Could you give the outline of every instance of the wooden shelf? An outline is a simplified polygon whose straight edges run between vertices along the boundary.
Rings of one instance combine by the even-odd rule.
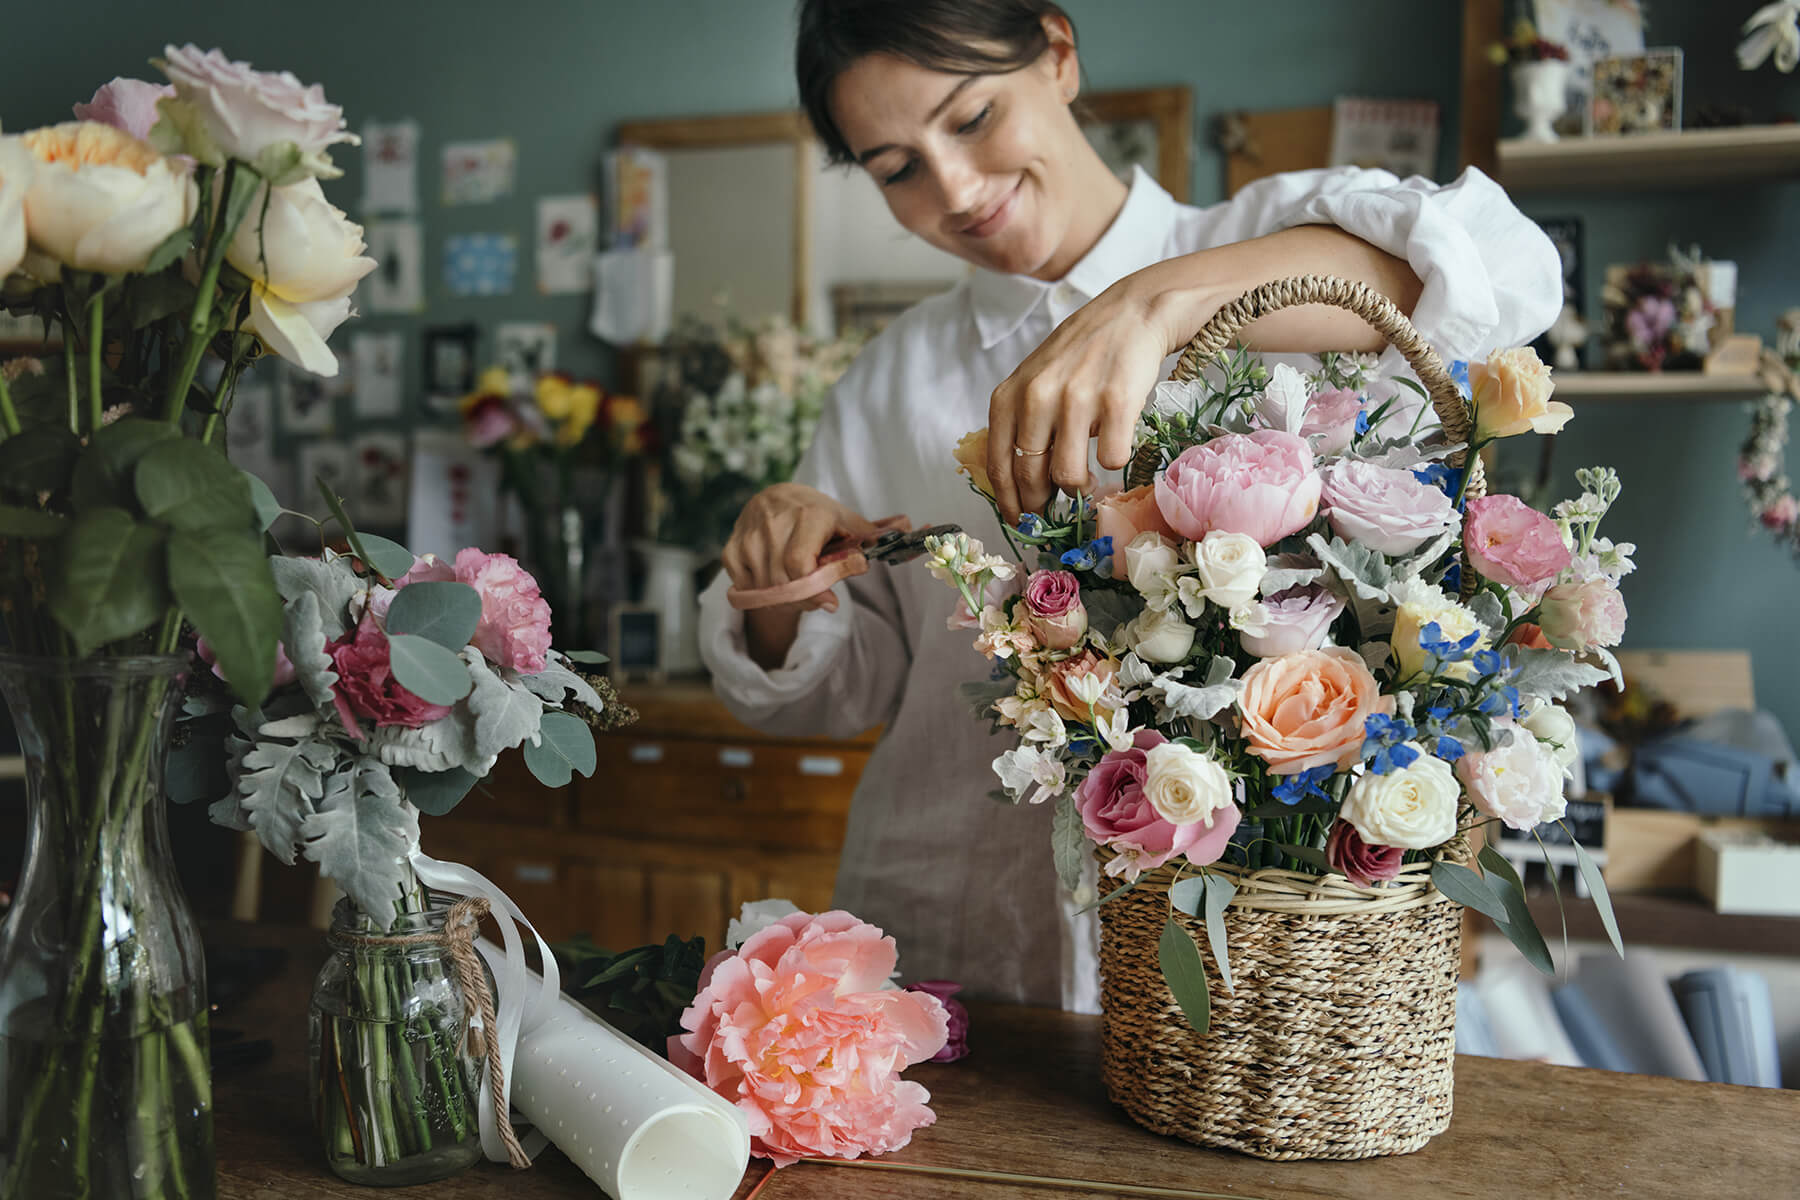
[[[1611,897],[1622,940],[1628,949],[1634,945],[1689,948],[1726,953],[1748,953],[1800,958],[1800,917],[1764,916],[1716,913],[1704,899],[1690,893],[1613,893]],[[1606,934],[1591,898],[1576,898],[1571,888],[1563,887],[1561,917],[1555,897],[1548,891],[1532,891],[1529,904],[1539,929],[1553,949],[1560,944],[1564,916],[1567,920],[1569,941],[1606,941]],[[1478,914],[1477,919],[1491,931],[1493,925]]]
[[[1498,143],[1499,180],[1510,192],[1644,188],[1668,190],[1785,179],[1800,178],[1800,123],[1625,136],[1578,137],[1547,144],[1507,138]]]
[[[1554,398],[1565,401],[1612,402],[1641,400],[1652,401],[1674,400],[1711,402],[1740,401],[1761,395],[1767,389],[1757,375],[1707,374],[1699,371],[1681,372],[1564,372],[1554,374]]]

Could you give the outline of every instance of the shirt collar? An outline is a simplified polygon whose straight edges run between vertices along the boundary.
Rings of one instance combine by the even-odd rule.
[[[1120,212],[1093,248],[1060,280],[1089,300],[1123,277],[1161,260],[1172,229],[1176,209],[1175,200],[1140,167],[1134,167],[1127,198]],[[985,350],[1014,333],[1055,285],[1025,275],[1009,275],[982,269],[975,271],[969,291],[974,318]]]

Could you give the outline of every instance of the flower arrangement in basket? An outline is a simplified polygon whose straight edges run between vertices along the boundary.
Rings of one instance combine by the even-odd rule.
[[[1052,848],[1063,883],[1077,889],[1090,854],[1100,860],[1105,1074],[1112,1097],[1149,1128],[1268,1157],[1355,1157],[1415,1149],[1448,1123],[1459,904],[1482,910],[1545,972],[1551,963],[1515,872],[1490,848],[1472,871],[1473,840],[1495,822],[1522,830],[1562,817],[1574,726],[1557,701],[1613,673],[1625,612],[1617,587],[1632,550],[1596,535],[1619,484],[1605,468],[1578,473],[1586,491],[1547,517],[1508,495],[1486,496],[1478,450],[1498,438],[1559,429],[1571,411],[1550,398],[1550,375],[1529,349],[1507,350],[1450,374],[1392,305],[1357,284],[1304,278],[1268,285],[1226,307],[1195,340],[1144,416],[1126,492],[1061,501],[1004,532],[1022,561],[1005,562],[962,533],[938,540],[926,562],[963,597],[954,621],[979,629],[975,645],[998,666],[992,682],[968,686],[979,713],[1021,740],[994,760],[1005,800],[1053,805]],[[1211,379],[1200,371],[1251,319],[1297,303],[1335,303],[1363,316],[1402,351],[1426,386],[1442,426],[1422,435],[1399,398],[1371,403],[1359,363],[1331,356],[1315,376],[1229,354]],[[1599,871],[1580,848],[1581,868],[1612,930]],[[958,449],[964,464],[984,461],[981,433]]]

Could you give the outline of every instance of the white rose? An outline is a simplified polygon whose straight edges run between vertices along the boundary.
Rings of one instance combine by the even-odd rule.
[[[741,906],[740,917],[729,919],[725,942],[727,950],[736,950],[751,937],[786,917],[802,911],[789,900],[773,899],[746,902]]]
[[[192,44],[183,47],[165,46],[165,59],[155,62],[175,87],[176,97],[158,104],[164,118],[151,135],[165,150],[180,150],[209,165],[221,166],[227,158],[246,162],[279,187],[309,177],[335,178],[343,173],[330,160],[328,148],[337,143],[359,144],[360,138],[346,130],[342,108],[327,102],[320,85],[304,86],[290,73],[255,72],[248,63],[232,62],[216,49],[204,53]]]
[[[1487,633],[1472,611],[1422,579],[1415,577],[1390,592],[1397,605],[1392,641],[1393,652],[1403,678],[1423,671],[1425,654],[1419,642],[1425,625],[1437,623],[1442,640],[1460,642],[1470,634],[1480,632],[1470,651],[1484,649],[1489,641]],[[1467,661],[1444,667],[1442,674],[1463,679],[1473,676],[1473,665]]]
[[[378,265],[372,258],[364,257],[363,229],[327,201],[317,180],[309,178],[290,186],[260,190],[226,252],[227,262],[254,281],[248,330],[260,337],[276,355],[321,376],[336,376],[339,364],[324,340],[350,313],[350,296],[358,281]]]
[[[1455,835],[1458,801],[1461,790],[1451,765],[1413,745],[1420,755],[1409,767],[1394,769],[1384,775],[1368,771],[1351,786],[1339,814],[1370,845],[1422,850],[1439,846]]]
[[[1456,767],[1477,809],[1514,829],[1524,831],[1546,821],[1557,820],[1566,813],[1563,772],[1552,749],[1515,728],[1511,743],[1484,753],[1464,755]]]
[[[1266,570],[1266,555],[1256,540],[1244,534],[1212,530],[1191,548],[1204,595],[1213,603],[1228,610],[1239,608],[1255,598]]]
[[[1154,531],[1146,531],[1136,536],[1124,550],[1127,577],[1134,588],[1156,607],[1166,608],[1173,594],[1172,578],[1181,568],[1179,552],[1172,543]]]
[[[1196,634],[1195,628],[1171,609],[1159,610],[1146,610],[1126,626],[1125,635],[1126,645],[1144,661],[1162,664],[1177,663],[1186,659],[1192,648]]]
[[[1231,778],[1218,762],[1177,742],[1165,742],[1146,751],[1144,795],[1159,816],[1174,825],[1181,827],[1203,821],[1209,829],[1213,823],[1213,813],[1233,804]]]
[[[1565,709],[1558,705],[1541,699],[1530,700],[1519,722],[1547,748],[1566,775],[1570,775],[1580,756],[1577,731],[1573,720]]]
[[[18,139],[35,161],[23,204],[28,236],[35,248],[64,267],[115,275],[141,271],[154,250],[192,218],[197,193],[191,180],[146,143],[112,127],[94,122],[71,122],[29,131]]]
[[[24,201],[34,173],[34,158],[18,137],[0,138],[0,279],[19,267],[25,256],[27,241]]]

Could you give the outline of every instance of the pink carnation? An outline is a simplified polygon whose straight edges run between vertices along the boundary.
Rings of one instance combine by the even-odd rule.
[[[87,104],[78,103],[73,106],[73,113],[78,120],[99,122],[123,131],[140,140],[147,140],[151,130],[161,118],[156,106],[162,98],[176,96],[176,89],[171,85],[163,85],[116,76],[111,82],[101,87]]]
[[[534,577],[509,555],[487,553],[472,547],[459,551],[453,564],[447,564],[431,555],[422,556],[395,586],[422,581],[457,581],[473,587],[482,597],[482,617],[470,642],[495,664],[529,676],[545,669],[551,642],[551,611]]]
[[[1800,502],[1792,495],[1783,495],[1775,500],[1761,515],[1761,522],[1768,528],[1778,532],[1783,532],[1800,520]]]
[[[949,1018],[943,1003],[930,994],[887,987],[898,961],[895,941],[847,912],[794,913],[752,935],[737,952],[715,955],[701,976],[699,993],[680,1019],[686,1033],[669,1039],[669,1059],[740,1109],[748,1119],[754,1153],[785,1167],[803,1157],[855,1158],[904,1148],[914,1131],[935,1121],[923,1086],[899,1079],[900,1070],[938,1055],[947,1043]]]
[[[1571,565],[1571,554],[1553,520],[1511,495],[1492,495],[1469,501],[1464,523],[1464,545],[1473,566],[1484,577],[1514,589],[1531,589],[1555,577]]]
[[[1214,529],[1247,535],[1265,547],[1306,527],[1317,514],[1322,487],[1310,447],[1303,438],[1281,431],[1266,429],[1248,435],[1228,434],[1190,448],[1178,455],[1155,485],[1158,505],[1169,525],[1186,540],[1198,541]]]
[[[1118,852],[1118,857],[1107,866],[1108,873],[1133,878],[1140,872],[1160,866],[1181,853],[1200,863],[1216,862],[1241,819],[1236,804],[1214,812],[1212,820],[1177,826],[1161,817],[1144,794],[1148,751],[1168,740],[1153,730],[1139,730],[1130,750],[1108,752],[1092,769],[1077,790],[1075,799],[1086,831],[1093,840]]]
[[[327,644],[326,650],[340,679],[334,689],[334,700],[345,729],[353,736],[361,738],[358,718],[372,719],[377,726],[416,728],[449,715],[450,708],[425,701],[399,684],[392,675],[388,638],[373,613],[366,613],[356,629]]]

